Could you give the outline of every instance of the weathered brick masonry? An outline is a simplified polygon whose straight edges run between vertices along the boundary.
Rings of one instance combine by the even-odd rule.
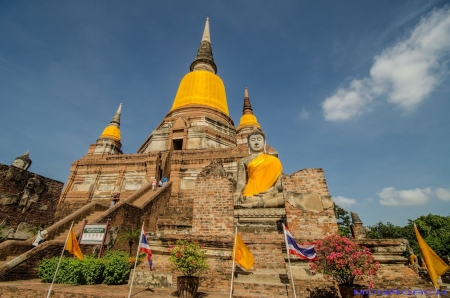
[[[41,225],[48,226],[54,223],[57,203],[63,187],[63,183],[28,171],[19,169],[9,165],[0,164],[0,223],[4,220],[9,228],[16,229],[20,223],[25,223],[31,226],[36,226]],[[31,204],[30,207],[23,211],[24,207],[18,205],[24,193],[28,182],[31,191],[30,200],[37,200]],[[38,180],[39,185],[38,193],[34,192],[35,185],[30,185],[29,180],[34,177]]]

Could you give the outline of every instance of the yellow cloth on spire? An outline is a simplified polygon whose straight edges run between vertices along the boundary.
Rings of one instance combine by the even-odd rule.
[[[253,127],[255,126],[259,128],[261,127],[257,121],[257,117],[252,114],[243,114],[240,119],[240,123],[237,129],[238,130],[246,126]]]
[[[225,87],[220,77],[208,71],[197,70],[186,74],[181,81],[175,98],[171,110],[172,111],[179,108],[190,105],[200,105],[216,109],[229,116]]]
[[[238,264],[239,264],[247,270],[251,269],[254,263],[254,259],[253,255],[249,250],[242,240],[239,234],[237,234],[236,237],[236,241],[235,246],[233,250],[233,257]]]
[[[424,259],[427,267],[427,270],[431,280],[436,288],[440,288],[436,281],[439,276],[443,275],[446,271],[450,269],[450,268],[428,245],[421,236],[415,224],[414,223],[414,228],[417,240]]]
[[[74,233],[73,229],[72,227],[69,233],[69,237],[68,237],[65,249],[66,250],[70,253],[75,255],[79,260],[83,260],[83,256],[80,248],[77,241],[76,237]]]
[[[282,167],[281,163],[278,158],[267,154],[260,154],[249,163],[247,167],[248,181],[243,193],[244,196],[252,196],[259,193],[263,192],[267,190],[274,185],[277,180],[282,172]]]
[[[121,139],[120,129],[113,125],[110,125],[106,127],[100,137],[101,138],[112,138],[117,140],[120,141]]]

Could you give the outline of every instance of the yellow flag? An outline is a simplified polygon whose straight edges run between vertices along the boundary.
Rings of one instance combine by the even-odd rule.
[[[437,289],[439,287],[436,281],[439,276],[443,275],[446,271],[450,269],[450,267],[431,249],[421,236],[415,224],[414,223],[415,234],[423,257],[427,267],[427,270],[431,280]]]
[[[249,250],[245,244],[243,242],[239,234],[237,234],[236,237],[236,244],[233,250],[233,256],[236,262],[246,269],[247,270],[251,269],[254,263],[254,259],[253,255]]]
[[[66,245],[65,250],[66,250],[70,253],[75,255],[79,260],[83,260],[83,256],[74,233],[73,228],[72,228],[69,233],[69,236]]]

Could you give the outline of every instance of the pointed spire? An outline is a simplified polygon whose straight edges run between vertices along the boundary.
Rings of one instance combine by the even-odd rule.
[[[122,103],[120,103],[119,107],[111,122],[110,121],[110,125],[113,125],[119,128],[120,128],[120,119],[122,107]]]
[[[249,88],[245,87],[244,92],[244,98],[243,115],[249,114],[253,115],[253,111],[251,106],[250,99],[248,93],[248,89]]]
[[[244,93],[244,102],[242,114],[240,121],[240,123],[237,129],[238,134],[241,130],[242,132],[245,127],[245,131],[249,132],[249,129],[255,129],[255,127],[260,130],[260,126],[257,120],[256,116],[254,116],[253,110],[251,106],[249,95],[247,86],[246,88],[245,86]]]
[[[195,60],[191,63],[190,67],[190,71],[200,70],[207,71],[211,72],[215,74],[217,73],[217,67],[214,61],[211,44],[210,40],[209,19],[210,18],[206,18],[206,21],[204,31],[199,49],[198,50]]]
[[[122,103],[120,103],[119,107],[116,113],[112,119],[109,125],[104,129],[102,135],[101,133],[100,139],[107,138],[112,138],[119,141],[119,143],[121,139],[120,130],[120,119],[122,107]]]
[[[209,21],[209,17],[207,17],[206,20],[204,31],[202,38],[202,42],[203,41],[211,42],[210,38]]]
[[[29,149],[25,152],[24,156],[29,156]]]

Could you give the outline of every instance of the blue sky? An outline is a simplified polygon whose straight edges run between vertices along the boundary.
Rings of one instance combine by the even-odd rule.
[[[170,109],[181,78],[186,74],[199,46],[206,16],[210,17],[211,41],[219,75],[225,83],[230,114],[237,126],[241,114],[244,87],[248,87],[253,109],[267,136],[268,143],[278,151],[286,174],[290,174],[303,168],[324,168],[330,193],[336,202],[347,210],[357,212],[367,226],[380,221],[403,225],[410,219],[430,213],[448,216],[450,212],[450,116],[450,80],[448,64],[450,56],[450,8],[446,1],[376,1],[44,1],[1,1],[0,7],[0,101],[2,106],[0,121],[0,163],[11,164],[15,157],[29,149],[33,162],[30,171],[65,182],[69,176],[70,164],[86,154],[89,144],[94,143],[113,116],[119,104],[123,103],[121,128],[124,153],[134,153]]]

